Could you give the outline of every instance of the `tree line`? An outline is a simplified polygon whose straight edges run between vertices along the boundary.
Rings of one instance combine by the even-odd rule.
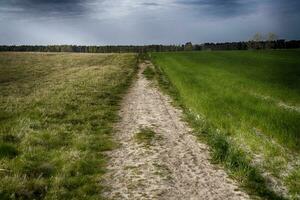
[[[289,41],[281,40],[277,40],[275,41],[255,41],[241,42],[213,43],[206,43],[202,45],[201,45],[200,49],[203,50],[251,50],[258,49],[256,50],[263,49],[291,49],[300,48],[300,40],[293,40]]]
[[[0,51],[10,51],[33,52],[68,52],[91,53],[133,53],[156,52],[183,51],[187,51],[216,50],[241,50],[264,49],[285,49],[300,48],[300,40],[295,40],[287,41],[283,40],[265,41],[256,41],[252,40],[247,42],[236,42],[216,43],[212,43],[196,44],[194,46],[191,42],[181,45],[152,45],[136,46],[132,45],[112,46],[89,46],[67,45],[49,45],[45,46],[41,45],[0,45]]]
[[[119,46],[121,45],[109,46],[89,46],[67,45],[49,45],[45,46],[41,45],[1,45],[0,47],[0,51],[16,51],[27,52],[25,51],[32,52],[68,52],[91,53],[128,53],[132,52],[133,53],[156,52],[175,51],[183,51],[184,49],[184,45],[147,45],[143,46],[125,45]]]

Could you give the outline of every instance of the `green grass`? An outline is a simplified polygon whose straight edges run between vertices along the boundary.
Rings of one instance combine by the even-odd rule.
[[[17,147],[15,147],[11,144],[4,143],[0,143],[0,158],[5,158],[5,157],[9,158],[13,158],[13,157],[17,156],[18,152],[16,148]]]
[[[300,168],[296,169],[290,173],[288,177],[285,179],[287,179],[286,182],[288,183],[288,187],[289,187],[292,193],[299,194],[300,183],[299,179],[300,181]]]
[[[153,70],[152,68],[148,66],[148,68],[147,66],[143,72],[143,74],[148,80],[152,80],[154,78],[155,74],[154,68]]]
[[[101,184],[101,178],[105,172],[105,168],[107,159],[103,152],[113,149],[115,145],[110,138],[113,130],[113,124],[118,120],[117,113],[122,95],[128,86],[136,70],[136,56],[132,54],[74,54],[63,53],[59,54],[53,53],[0,53],[0,60],[0,180],[0,199],[101,199],[101,193],[105,188]]]
[[[291,198],[296,198],[299,193],[300,189],[291,187],[291,183],[300,181],[297,176],[293,176],[296,180],[289,178],[293,170],[299,169],[300,136],[300,115],[299,111],[300,103],[300,50],[281,50],[279,51],[226,51],[204,52],[156,53],[151,54],[151,59],[160,71],[160,85],[169,91],[172,95],[186,110],[187,117],[195,129],[200,133],[199,137],[205,139],[213,148],[213,155],[216,161],[222,162],[245,187],[249,188],[260,196],[271,199],[275,198],[273,192],[267,188],[268,182],[260,175],[265,172],[271,173],[273,178],[289,188]]]
[[[150,146],[156,138],[156,134],[152,129],[148,128],[142,128],[139,132],[135,134],[135,137],[138,142],[144,144],[146,146]]]

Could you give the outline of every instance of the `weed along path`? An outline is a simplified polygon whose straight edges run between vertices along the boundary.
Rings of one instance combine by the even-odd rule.
[[[239,190],[237,185],[232,180],[227,177],[226,173],[209,162],[209,152],[207,146],[198,142],[194,136],[188,132],[191,131],[185,123],[181,120],[181,111],[171,105],[169,98],[161,93],[151,82],[144,77],[143,72],[149,63],[142,63],[140,67],[137,80],[136,81],[125,98],[120,113],[121,120],[117,126],[117,131],[115,136],[120,145],[118,149],[108,153],[111,158],[106,176],[104,181],[111,189],[104,194],[107,198],[118,199],[178,199],[182,200],[199,199],[250,199],[247,195]]]

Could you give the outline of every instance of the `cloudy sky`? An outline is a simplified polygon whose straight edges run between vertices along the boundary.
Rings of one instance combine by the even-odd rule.
[[[295,0],[0,0],[0,44],[67,44],[90,45],[125,44],[179,44],[189,41],[196,43],[249,40],[257,32],[263,33],[274,32],[281,38],[290,39],[300,39],[300,0]]]

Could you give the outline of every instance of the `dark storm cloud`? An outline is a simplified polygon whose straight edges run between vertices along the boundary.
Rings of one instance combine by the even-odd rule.
[[[203,4],[209,5],[218,6],[222,5],[221,6],[227,5],[225,6],[236,6],[240,5],[241,1],[239,0],[188,0],[182,1],[184,0],[179,1],[179,0],[177,2],[184,4],[201,5],[205,5]]]
[[[277,9],[274,11],[278,11],[281,14],[289,14],[293,15],[296,14],[300,14],[300,1],[298,0],[278,0],[273,2],[274,3],[277,5]]]
[[[209,15],[211,16],[220,17],[231,17],[248,14],[250,12],[254,10],[257,4],[258,3],[253,0],[248,1],[238,0],[177,0],[177,3],[182,5],[191,6],[196,10],[198,9],[198,11],[203,13],[204,12]]]
[[[271,11],[272,15],[276,20],[278,29],[278,33],[284,38],[300,39],[300,28],[299,24],[300,18],[300,1],[298,0],[278,0],[272,3],[274,9]]]
[[[150,44],[154,43],[171,44],[183,43],[187,41],[192,41],[192,43],[248,40],[257,32],[264,34],[271,32],[278,34],[280,38],[291,39],[300,39],[300,0],[294,0],[0,0],[0,44],[107,44]]]
[[[12,13],[16,15],[28,17],[44,16],[44,17],[56,15],[57,16],[79,16],[83,14],[87,10],[85,4],[89,1],[87,0],[15,0],[13,1],[6,1],[3,3],[6,7],[7,8],[7,12]],[[10,8],[16,8],[14,9],[8,9]]]

